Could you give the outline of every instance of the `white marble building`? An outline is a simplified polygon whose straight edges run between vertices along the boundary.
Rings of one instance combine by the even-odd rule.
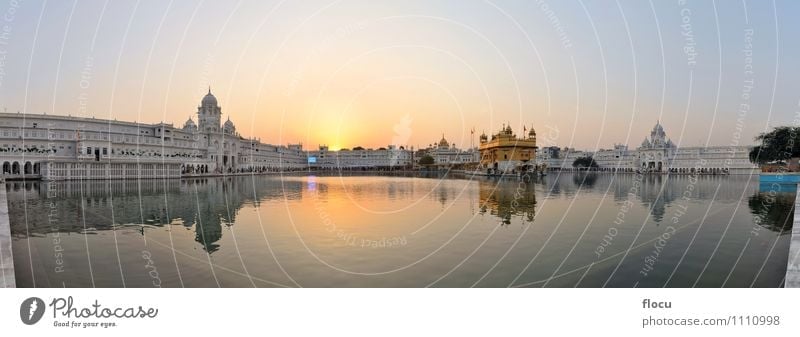
[[[308,152],[309,167],[313,169],[388,169],[409,168],[418,163],[421,157],[428,155],[434,158],[434,164],[440,166],[449,166],[458,164],[475,163],[479,161],[479,153],[475,150],[461,150],[452,145],[443,137],[438,143],[420,151],[415,152],[405,147],[396,144],[376,149],[366,149],[359,147],[351,149],[331,150],[325,145],[320,145],[318,150]]]
[[[449,166],[455,164],[477,163],[480,159],[480,153],[475,149],[462,150],[451,144],[445,139],[443,135],[440,141],[426,150],[427,154],[434,158],[434,164],[442,166]]]
[[[197,123],[191,118],[180,128],[164,122],[152,124],[81,117],[23,113],[0,113],[0,177],[12,178],[73,179],[139,178],[174,177],[185,175],[263,171],[294,170],[307,167],[307,159],[301,145],[272,145],[241,136],[230,119],[221,124],[222,110],[214,96],[208,91],[197,110]]]
[[[640,172],[686,174],[696,173],[705,174],[753,174],[759,172],[758,166],[749,161],[750,146],[743,146],[677,147],[667,136],[661,123],[656,123],[650,133],[636,150],[629,150],[627,145],[616,144],[613,149],[603,149],[596,151],[579,151],[567,148],[561,149],[550,147],[539,148],[537,155],[537,162],[545,165],[552,170],[573,170],[572,163],[579,157],[591,156],[599,166],[597,170],[602,171]]]
[[[337,169],[341,170],[364,169],[393,169],[406,167],[412,164],[412,155],[411,151],[407,150],[402,146],[390,145],[384,148],[374,149],[366,149],[358,147],[353,149],[329,150],[329,146],[321,145],[317,151],[308,151],[309,167],[313,169]]]

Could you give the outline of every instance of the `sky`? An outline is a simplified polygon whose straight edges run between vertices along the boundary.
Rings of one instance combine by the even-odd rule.
[[[194,114],[209,85],[222,107],[223,119],[231,118],[241,135],[274,144],[303,143],[307,150],[325,144],[334,149],[359,146],[375,148],[392,144],[423,147],[444,138],[462,148],[472,146],[481,132],[491,134],[507,123],[518,132],[534,126],[540,146],[565,146],[591,150],[623,143],[636,148],[659,120],[670,138],[679,146],[750,145],[756,135],[774,126],[800,124],[800,45],[800,1],[497,1],[327,1],[9,1],[0,3],[0,107],[6,111],[81,116],[156,123],[162,121],[180,126]]]

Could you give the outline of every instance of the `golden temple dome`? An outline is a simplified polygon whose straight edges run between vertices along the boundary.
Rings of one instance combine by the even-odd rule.
[[[441,148],[447,148],[449,147],[449,143],[448,142],[444,137],[444,135],[442,135],[442,139],[439,141],[438,146]]]

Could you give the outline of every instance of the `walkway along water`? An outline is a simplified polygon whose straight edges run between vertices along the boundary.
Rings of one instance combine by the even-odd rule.
[[[12,252],[10,226],[8,211],[8,207],[5,182],[0,179],[0,288],[11,288],[16,287]]]
[[[798,193],[795,199],[793,224],[791,241],[790,243],[785,282],[785,288],[800,288],[800,212],[797,211],[800,210],[800,187],[799,185],[797,192]]]

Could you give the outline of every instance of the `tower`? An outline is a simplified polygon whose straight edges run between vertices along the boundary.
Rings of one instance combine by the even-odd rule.
[[[204,96],[198,109],[198,127],[200,132],[213,133],[217,133],[220,131],[221,113],[221,107],[218,106],[217,100],[211,92],[210,87],[209,88],[208,94]]]
[[[660,121],[658,121],[651,132],[650,139],[651,146],[654,148],[664,148],[666,145],[666,135],[662,126],[660,125]]]

